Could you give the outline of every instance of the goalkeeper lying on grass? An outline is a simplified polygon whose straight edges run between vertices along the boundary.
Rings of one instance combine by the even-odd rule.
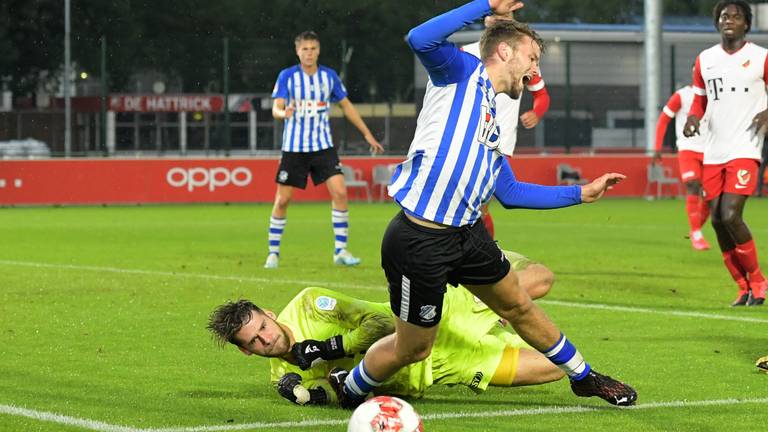
[[[247,300],[222,304],[211,314],[208,327],[222,347],[228,342],[237,346],[244,354],[271,357],[271,378],[281,396],[298,405],[336,403],[336,397],[327,380],[329,372],[338,366],[347,370],[358,363],[367,348],[380,338],[394,331],[394,318],[388,304],[363,301],[332,290],[311,287],[303,290],[277,316],[271,311],[263,310]],[[497,315],[465,289],[448,287],[443,306],[443,321],[430,357],[401,370],[378,389],[376,393],[418,398],[433,384],[464,385],[477,392],[483,392],[489,385],[502,387],[541,384],[562,379],[563,372],[538,351],[531,349],[518,337],[502,328]],[[521,284],[527,285],[534,298],[545,295],[552,283],[551,272],[545,267],[517,254],[505,252],[514,267],[519,270]]]

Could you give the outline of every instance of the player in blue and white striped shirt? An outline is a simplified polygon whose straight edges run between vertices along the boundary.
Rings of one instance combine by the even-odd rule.
[[[436,338],[446,284],[463,285],[510,324],[527,343],[541,352],[570,377],[572,391],[579,396],[598,396],[615,405],[633,405],[638,395],[631,387],[594,371],[574,346],[533,302],[519,283],[507,260],[480,220],[480,206],[494,195],[504,207],[554,208],[595,201],[611,186],[625,177],[620,174],[606,174],[586,186],[544,186],[517,182],[507,161],[498,150],[500,134],[496,119],[495,95],[499,92],[518,99],[525,85],[537,72],[541,41],[526,25],[503,19],[486,28],[481,40],[481,60],[446,41],[449,36],[466,25],[491,13],[506,15],[523,6],[516,0],[475,0],[412,29],[408,36],[408,43],[427,69],[430,79],[407,160],[398,165],[388,192],[403,209],[389,224],[382,241],[382,264],[389,282],[390,306],[397,317],[395,333],[380,340],[368,350],[364,359],[345,377],[337,371],[329,376],[343,406],[352,407],[361,402],[367,393],[401,368],[427,357]]]
[[[346,189],[339,159],[332,141],[329,117],[331,103],[338,103],[345,115],[362,134],[370,146],[372,153],[383,152],[383,148],[373,136],[349,99],[345,88],[336,72],[332,69],[318,64],[320,49],[319,37],[309,30],[296,37],[295,45],[300,64],[281,70],[273,91],[273,117],[284,120],[284,127],[281,159],[276,178],[278,186],[269,226],[269,252],[264,268],[278,268],[281,241],[287,219],[287,209],[293,195],[293,188],[305,189],[307,181],[307,175],[311,175],[314,185],[326,183],[332,199],[332,222],[335,238],[333,260],[336,264],[349,266],[359,264],[360,260],[347,252],[348,226],[348,206]]]

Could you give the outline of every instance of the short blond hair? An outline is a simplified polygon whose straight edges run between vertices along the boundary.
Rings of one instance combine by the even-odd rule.
[[[521,41],[527,36],[537,43],[542,52],[544,51],[544,43],[537,33],[526,24],[513,20],[508,19],[506,20],[498,20],[494,23],[485,29],[480,40],[480,52],[482,60],[486,60],[491,57],[501,42],[504,42],[514,49],[516,49],[517,43]]]

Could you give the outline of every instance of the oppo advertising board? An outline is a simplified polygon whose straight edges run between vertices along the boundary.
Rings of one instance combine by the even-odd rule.
[[[270,202],[274,196],[274,175],[278,160],[220,160],[216,159],[194,160],[96,160],[66,160],[2,161],[0,173],[0,205],[49,204],[159,203],[218,202]]]
[[[272,203],[275,192],[275,175],[279,160],[275,158],[243,158],[239,159],[98,159],[0,160],[0,206],[17,205],[57,205],[161,203],[250,202]],[[611,197],[626,196],[641,196],[649,192],[646,175],[649,157],[642,155],[525,156],[521,155],[509,160],[517,176],[522,181],[550,185],[555,183],[557,163],[565,162],[582,169],[583,177],[593,179],[610,170],[627,174],[627,178],[610,192]],[[399,163],[402,157],[347,157],[342,161],[362,173],[364,179],[370,183],[374,165]],[[325,185],[313,186],[310,180],[306,190],[295,190],[293,201],[328,201],[329,195]],[[676,158],[670,156],[664,158],[664,165],[677,172]],[[360,190],[349,188],[350,198],[362,197]],[[380,189],[373,187],[375,199]]]

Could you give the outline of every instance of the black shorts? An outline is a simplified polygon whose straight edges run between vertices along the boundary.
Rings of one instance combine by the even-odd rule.
[[[320,185],[333,175],[341,174],[341,165],[335,147],[313,152],[282,152],[279,166],[277,171],[276,178],[277,183],[302,189],[306,187],[308,174],[310,174],[314,185]]]
[[[481,219],[471,226],[441,229],[424,227],[413,222],[401,211],[389,224],[383,237],[381,250],[382,266],[388,280],[391,310],[404,321],[424,327],[431,327],[439,323],[441,318],[443,298],[447,284],[485,285],[495,283],[504,278],[510,270],[510,264],[491,237]]]

